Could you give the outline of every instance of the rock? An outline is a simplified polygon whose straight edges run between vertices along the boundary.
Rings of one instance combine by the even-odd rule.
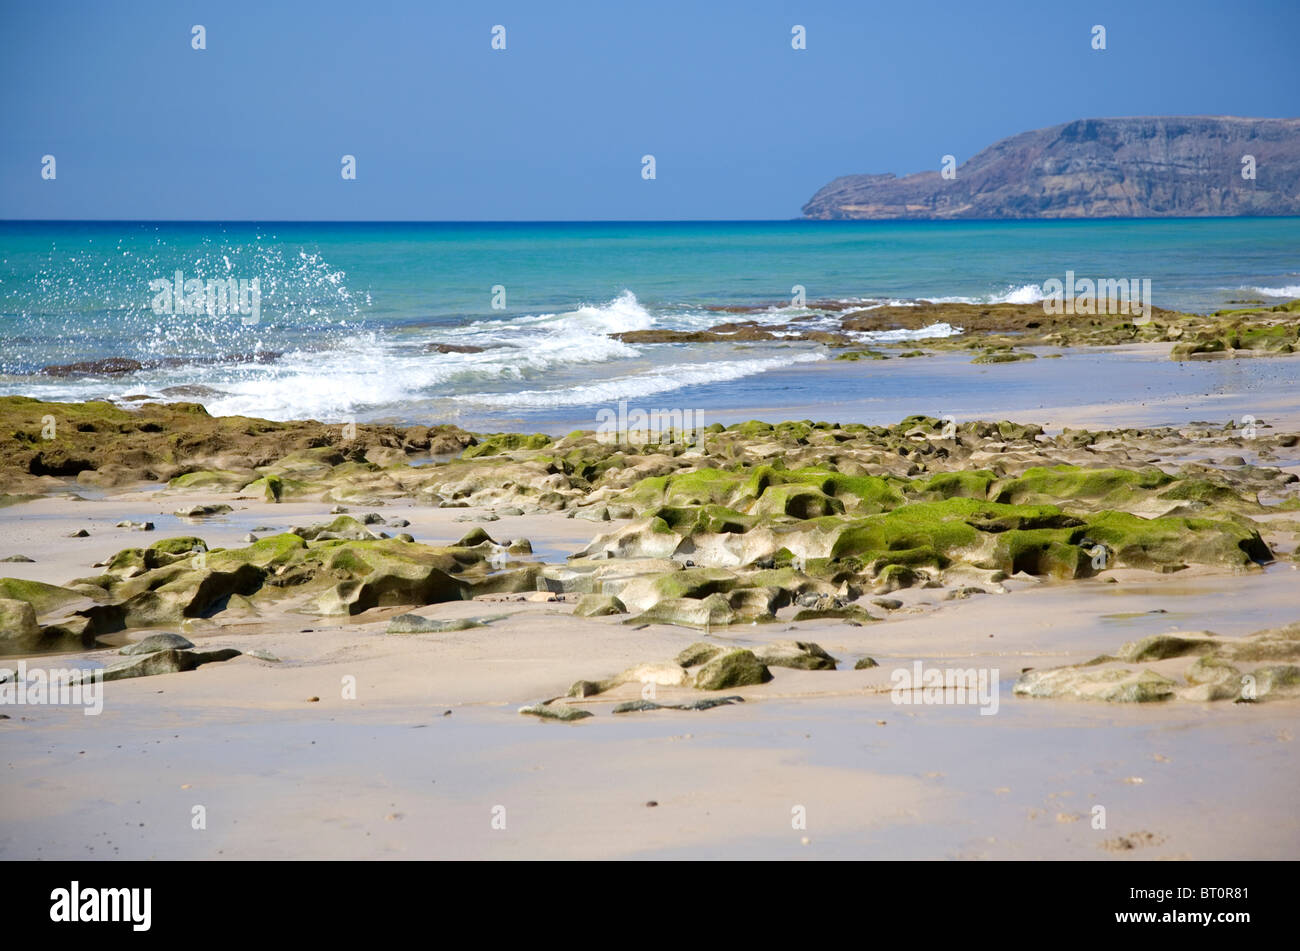
[[[58,586],[36,581],[14,578],[0,578],[0,598],[8,598],[27,602],[32,605],[38,616],[48,614],[66,606],[85,601],[90,591],[100,596],[103,592],[93,588],[83,588],[80,584],[75,588]]]
[[[973,364],[995,364],[1015,362],[1036,359],[1036,354],[1022,351],[1006,350],[987,350],[970,361]]]
[[[1086,669],[1068,668],[1033,670],[1021,675],[1013,688],[1016,695],[1036,697],[1046,697],[1140,703],[1164,701],[1175,696],[1175,682],[1150,670],[1137,671],[1112,667]]]
[[[135,522],[128,520],[117,522],[115,527],[120,528],[125,528],[140,531],[154,531],[154,524],[148,521],[140,522]]]
[[[694,711],[711,709],[715,707],[745,702],[743,697],[735,696],[712,698],[702,699],[682,704],[674,705],[675,709]]]
[[[265,577],[264,570],[249,562],[216,567],[216,556],[211,556],[215,563],[207,568],[188,568],[185,562],[178,562],[124,582],[115,592],[123,596],[114,603],[96,605],[78,612],[90,618],[101,633],[127,628],[179,623],[185,619],[203,616],[233,594],[250,595],[259,589]]]
[[[137,656],[104,669],[103,678],[104,682],[192,670],[203,664],[228,660],[240,655],[239,650],[223,649],[208,651],[164,649]]]
[[[612,714],[619,714],[631,712],[638,712],[662,709],[664,710],[665,706],[652,701],[642,699],[640,700],[629,701],[617,704],[612,710]]]
[[[1240,683],[1241,671],[1236,667],[1216,657],[1210,656],[1202,656],[1184,671],[1184,677],[1192,686],[1211,684],[1227,684],[1236,685]]]
[[[1255,679],[1256,693],[1258,697],[1268,696],[1273,697],[1284,694],[1293,697],[1300,689],[1300,666],[1292,665],[1271,665],[1256,668],[1251,674]]]
[[[197,470],[174,477],[168,482],[169,489],[179,492],[237,492],[249,485],[255,475],[250,469],[239,470]]]
[[[722,594],[712,594],[703,599],[683,598],[673,598],[661,600],[648,610],[624,623],[658,623],[699,628],[714,625],[730,625],[736,618],[736,613]]]
[[[717,690],[765,683],[773,678],[766,665],[760,662],[752,651],[741,649],[734,649],[714,658],[706,663],[695,673],[694,684],[698,689]]]
[[[564,721],[573,721],[591,717],[591,712],[566,705],[540,703],[529,706],[521,707],[518,712],[524,715],[536,716],[540,718]]]
[[[203,539],[193,536],[181,536],[159,540],[151,545],[146,551],[160,555],[177,555],[186,557],[194,553],[208,551],[208,546]]]
[[[280,658],[274,654],[263,649],[256,649],[246,652],[248,656],[268,662],[275,663],[281,662]]]
[[[394,617],[390,622],[385,633],[390,634],[407,634],[440,633],[463,630],[484,626],[492,621],[507,616],[502,615],[441,620],[430,619],[414,614],[407,613]]]
[[[432,342],[425,346],[425,352],[468,354],[483,352],[486,348],[479,346],[473,345]]]
[[[0,597],[0,640],[10,652],[27,650],[38,646],[41,639],[41,630],[38,624],[35,611],[29,602]]]
[[[342,581],[317,598],[313,608],[322,615],[354,615],[378,606],[431,604],[462,599],[463,585],[452,576],[436,567],[416,562],[400,562],[388,559],[376,560],[373,570],[358,579]]]
[[[48,365],[39,370],[44,375],[60,377],[77,376],[113,376],[134,373],[143,369],[143,364],[131,358],[114,357],[96,360],[79,362],[63,365]]]
[[[857,605],[850,604],[839,607],[822,609],[810,608],[798,611],[791,619],[795,622],[800,622],[814,620],[835,619],[844,620],[850,623],[864,623],[878,621],[879,619]]]
[[[897,610],[903,607],[903,601],[893,598],[874,598],[871,603],[890,611]]]
[[[975,586],[962,586],[950,590],[944,595],[944,600],[960,600],[967,599],[975,595],[980,595],[989,593],[985,589]]]
[[[175,510],[174,515],[184,518],[204,518],[233,512],[232,506],[222,503],[217,504],[195,505]]]
[[[819,190],[803,208],[804,217],[871,219],[910,218],[956,219],[1043,218],[1136,218],[1300,214],[1300,120],[1224,116],[1144,116],[1079,120],[1019,134],[995,143],[964,162],[951,182],[931,170],[897,178],[893,175],[844,175]],[[1256,154],[1262,146],[1276,153],[1280,176],[1262,191],[1246,193],[1226,182],[1206,181],[1198,169],[1237,167],[1243,154]]]
[[[0,562],[13,563],[34,563],[34,559],[20,554],[15,554],[4,558],[0,558]]]
[[[690,684],[691,678],[685,669],[676,664],[650,663],[642,663],[629,668],[612,678],[601,682],[602,692],[616,686],[628,683],[651,684],[659,686],[685,686]]]
[[[780,641],[756,648],[752,651],[760,663],[769,666],[779,666],[797,669],[812,670],[836,670],[836,660],[815,643],[798,641]]]
[[[256,543],[259,539],[255,534],[251,533],[247,533],[240,539],[244,542],[248,544]]]
[[[400,518],[396,518],[387,522],[388,527],[403,528],[407,527],[411,524],[408,520]]]
[[[675,659],[676,663],[682,667],[687,668],[701,665],[727,651],[729,649],[704,642],[696,642],[679,653]]]
[[[1116,655],[1120,660],[1135,663],[1156,661],[1193,654],[1209,654],[1222,645],[1213,634],[1195,635],[1189,637],[1169,634],[1156,634],[1122,645]]]
[[[872,657],[861,657],[855,664],[854,669],[859,670],[875,668],[879,666],[877,662]]]
[[[889,593],[893,591],[914,586],[924,581],[924,576],[915,570],[905,565],[897,564],[889,564],[884,567],[876,578],[876,591],[880,593]]]
[[[186,638],[176,633],[157,633],[149,635],[141,640],[128,645],[120,649],[117,653],[125,655],[139,655],[167,649],[183,650],[192,648],[196,646]]]
[[[638,700],[621,703],[613,708],[612,713],[617,714],[665,709],[692,711],[700,711],[735,703],[744,703],[744,698],[737,696],[724,697],[703,699],[683,704],[661,704],[646,700]]]
[[[521,449],[541,449],[550,445],[553,441],[552,437],[541,433],[529,435],[519,434],[493,434],[482,437],[473,445],[468,446],[462,453],[462,459],[470,459],[484,456],[497,455]]]
[[[574,616],[581,617],[592,617],[614,615],[626,613],[627,610],[622,601],[610,594],[585,594],[578,602],[574,610]]]
[[[66,535],[65,537],[72,538],[82,538],[89,537],[89,533],[84,529],[80,529]]]

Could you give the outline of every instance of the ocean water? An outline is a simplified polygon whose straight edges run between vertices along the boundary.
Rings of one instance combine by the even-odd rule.
[[[666,408],[775,410],[783,405],[870,404],[882,381],[867,368],[851,374],[809,372],[832,355],[820,345],[778,341],[744,344],[626,344],[609,334],[648,328],[700,329],[735,319],[837,326],[823,302],[854,302],[865,306],[918,299],[1037,302],[1044,282],[1072,271],[1079,277],[1149,279],[1157,306],[1204,312],[1244,299],[1285,300],[1300,295],[1300,218],[1074,222],[826,222],[425,224],[0,222],[0,393],[55,399],[119,398],[133,394],[200,401],[213,413],[338,421],[457,422],[477,429],[594,427],[597,411],[620,400]],[[247,304],[189,313],[161,298],[178,274],[184,279],[245,281]],[[145,368],[123,375],[50,375],[41,368],[105,358],[136,359]],[[918,405],[942,401],[943,373],[915,374]],[[938,325],[892,336],[917,339],[961,333],[960,327]],[[431,352],[439,344],[475,349],[471,352]],[[806,304],[792,303],[796,284],[805,288]]]

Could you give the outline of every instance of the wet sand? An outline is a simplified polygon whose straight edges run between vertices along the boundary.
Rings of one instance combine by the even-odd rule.
[[[664,624],[635,629],[614,618],[572,618],[572,601],[453,602],[416,611],[435,618],[510,614],[487,628],[428,635],[386,636],[390,608],[342,619],[276,614],[188,623],[182,630],[200,646],[270,650],[280,664],[244,656],[189,673],[108,683],[102,716],[56,707],[11,708],[5,722],[5,820],[0,845],[5,858],[821,857],[956,858],[1294,858],[1300,837],[1289,795],[1299,777],[1296,703],[1118,705],[1018,698],[1009,689],[1020,669],[1080,661],[1145,634],[1206,628],[1232,636],[1287,622],[1299,615],[1294,565],[1283,563],[1246,574],[1114,572],[1118,583],[1009,581],[1009,593],[943,603],[928,589],[897,592],[908,605],[882,623],[856,627],[833,621],[755,625],[714,631],[708,640],[742,646],[794,637],[818,642],[842,662],[836,673],[775,668],[771,683],[729,691],[747,702],[698,712],[665,710],[610,716],[612,703],[639,697],[639,685],[584,700],[599,716],[570,725],[519,717],[517,706],[562,694],[575,679],[606,676],[640,661],[666,659],[702,636]],[[82,502],[46,498],[6,509],[6,544],[38,560],[5,566],[14,576],[64,581],[144,534],[103,527],[125,517],[159,519],[176,501],[144,492]],[[984,717],[973,705],[902,706],[891,702],[889,671],[915,662],[1000,669],[998,713]],[[240,510],[190,529],[216,544],[231,544],[255,524],[287,526],[324,515],[321,503],[243,504]],[[497,536],[529,536],[539,550],[561,552],[585,545],[595,526],[558,515],[535,515],[486,524]],[[476,511],[389,505],[383,515],[408,518],[417,541],[454,541],[472,524],[453,520]],[[691,691],[660,687],[656,699],[670,703]],[[90,539],[63,539],[57,529],[90,528]],[[195,805],[206,808],[207,829],[190,828]],[[51,668],[78,660],[62,654],[39,659]],[[859,656],[875,657],[878,669],[853,671]],[[1105,807],[1106,828],[1092,828],[1093,807]],[[343,678],[355,677],[356,699],[343,699]]]
[[[108,683],[102,716],[51,706],[6,708],[0,856],[7,858],[876,858],[1285,859],[1300,856],[1300,824],[1291,801],[1300,773],[1300,702],[1109,704],[1020,698],[1010,688],[1022,669],[1080,662],[1152,633],[1207,630],[1233,637],[1300,619],[1297,562],[1283,557],[1265,569],[1231,573],[1195,568],[1172,575],[1127,569],[1083,581],[1051,583],[1016,575],[1005,593],[941,602],[942,593],[918,587],[894,593],[905,605],[877,624],[785,620],[710,631],[571,616],[575,596],[443,603],[414,610],[431,619],[509,614],[486,627],[438,634],[387,636],[387,620],[405,609],[375,609],[353,618],[320,618],[263,607],[260,613],[187,622],[179,629],[200,647],[236,647],[244,656],[187,673]],[[200,535],[212,546],[238,546],[251,529],[327,521],[329,503],[237,501],[232,494],[158,494],[156,485],[126,492],[93,492],[69,485],[86,500],[54,496],[0,508],[0,557],[21,552],[35,561],[4,564],[2,575],[57,583],[96,572],[91,566],[123,548],[178,534]],[[998,377],[986,400],[963,405],[963,418],[1009,417],[1059,426],[1152,425],[1253,413],[1284,429],[1300,429],[1296,389],[1258,388],[1259,373],[1295,375],[1300,361],[1258,360],[1241,367],[1204,366],[1244,383],[1142,402],[1129,399],[1147,358],[1135,349],[1126,356],[1082,354],[1111,375],[1079,385],[1058,408],[1016,404],[1002,385],[1015,372],[1061,372],[1066,360],[971,368],[959,354],[871,365],[870,372],[928,374]],[[770,683],[727,691],[746,701],[703,711],[667,710],[611,715],[612,704],[641,696],[639,684],[574,702],[599,714],[571,724],[518,716],[519,706],[564,694],[577,679],[605,677],[639,662],[666,660],[695,640],[746,646],[793,638],[817,642],[840,661],[837,672],[774,668]],[[376,508],[385,519],[407,518],[416,541],[447,545],[481,523],[496,539],[529,538],[537,559],[556,563],[611,527],[549,513],[479,521],[483,509],[428,508],[402,502]],[[997,715],[966,705],[899,705],[890,698],[890,672],[917,662],[1000,671]],[[891,398],[869,408],[824,404],[817,413],[748,408],[736,417],[901,418],[901,404]],[[215,501],[235,506],[231,514],[187,522],[170,514],[177,507]],[[49,668],[118,659],[102,650],[38,658]],[[864,371],[850,364],[801,370],[832,391],[835,373]],[[154,521],[153,534],[113,527],[123,519]],[[660,687],[660,703],[687,698],[687,689]],[[206,809],[206,829],[191,827],[195,806]],[[356,699],[344,698],[345,678],[355,678]],[[272,652],[279,663],[248,656],[255,649]],[[1300,473],[1300,460],[1284,459],[1279,467]],[[864,655],[880,666],[853,670]],[[949,410],[910,404],[905,412]]]
[[[935,351],[924,357],[899,358],[896,350],[885,349],[893,358],[883,361],[820,361],[768,371],[760,378],[763,406],[754,406],[754,383],[699,400],[703,390],[690,387],[661,396],[630,401],[630,405],[649,407],[696,407],[707,423],[730,424],[747,420],[825,419],[887,426],[913,413],[969,419],[1006,419],[1037,422],[1050,432],[1065,427],[1156,427],[1205,420],[1221,424],[1248,414],[1290,431],[1300,429],[1300,358],[1284,356],[1229,360],[1172,361],[1167,343],[1065,349],[1042,347],[1025,348],[1039,359],[1007,364],[973,365],[969,351]],[[461,425],[495,431],[543,431],[557,434],[595,425],[591,409],[577,408],[521,415],[463,418]],[[807,345],[789,345],[792,350],[806,349]]]

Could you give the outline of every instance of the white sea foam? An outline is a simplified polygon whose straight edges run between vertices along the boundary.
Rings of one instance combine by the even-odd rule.
[[[1300,285],[1285,285],[1287,286],[1275,287],[1249,286],[1242,289],[1266,296],[1286,298],[1300,298]]]
[[[1044,298],[1043,288],[1036,283],[1010,287],[1001,293],[990,294],[978,297],[960,296],[927,297],[922,299],[934,303],[983,304],[1031,304],[1041,302]]]
[[[788,356],[738,360],[723,362],[677,364],[630,375],[601,380],[575,386],[527,390],[503,393],[474,393],[457,395],[452,399],[485,408],[545,408],[606,403],[623,399],[643,398],[695,385],[731,381],[792,365],[825,360],[826,354],[819,352],[804,352]]]
[[[945,322],[941,322],[915,329],[899,329],[880,331],[862,331],[853,333],[854,338],[866,342],[894,342],[944,338],[957,335],[963,332],[962,328],[953,326]]]
[[[0,387],[49,399],[119,398],[126,393],[162,394],[167,387],[198,384],[214,393],[177,394],[172,398],[200,400],[213,414],[285,419],[314,418],[331,421],[408,413],[411,406],[434,404],[519,409],[573,406],[626,398],[641,398],[690,386],[733,381],[787,366],[826,359],[825,350],[757,345],[740,350],[708,349],[708,363],[695,345],[631,345],[610,334],[655,328],[698,330],[727,319],[708,309],[686,306],[658,307],[653,314],[628,290],[602,304],[583,304],[570,311],[478,320],[460,327],[337,333],[325,348],[291,349],[272,362],[201,363],[143,370],[129,379],[36,377]],[[743,316],[762,325],[780,325],[796,315],[808,317],[777,336],[817,329],[839,330],[839,316],[791,306]],[[962,331],[946,323],[921,328],[864,332],[851,335],[864,343],[915,340],[950,336]],[[425,352],[428,342],[483,348],[477,352]]]

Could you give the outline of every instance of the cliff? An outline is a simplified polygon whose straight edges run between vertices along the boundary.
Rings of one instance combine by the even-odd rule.
[[[987,219],[1300,215],[1300,120],[1194,116],[1085,119],[1016,135],[994,143],[957,167],[955,179],[943,179],[938,169],[899,178],[891,174],[843,176],[820,189],[803,208],[803,217],[817,219]],[[1245,155],[1255,157],[1255,179],[1242,178]]]

